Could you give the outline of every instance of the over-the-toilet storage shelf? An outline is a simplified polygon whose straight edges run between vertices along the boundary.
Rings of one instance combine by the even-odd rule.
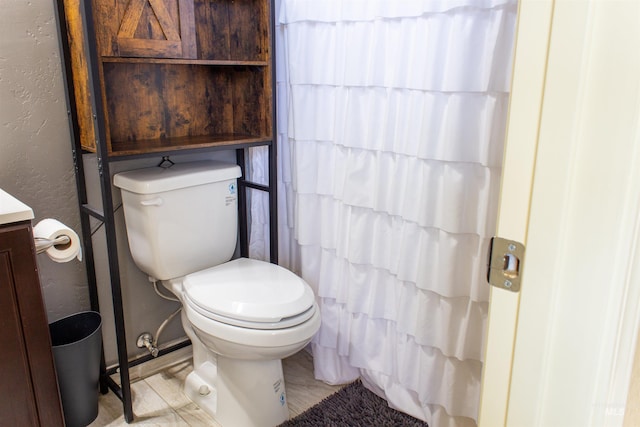
[[[70,123],[86,264],[92,309],[99,310],[97,286],[90,221],[92,217],[104,224],[117,342],[118,366],[106,369],[103,356],[101,382],[102,393],[112,389],[123,402],[125,420],[130,423],[134,418],[128,368],[151,358],[128,360],[111,182],[110,163],[140,157],[162,157],[180,153],[194,153],[233,149],[244,176],[239,181],[240,255],[248,256],[247,215],[247,192],[250,188],[268,193],[270,210],[270,260],[277,263],[276,164],[274,85],[273,1],[266,0],[57,0],[57,18],[61,42]],[[267,185],[246,180],[245,160],[248,147],[268,146],[269,179]],[[89,152],[96,156],[102,207],[91,206],[88,202],[87,177],[82,157]],[[164,354],[187,345],[188,341],[160,351]],[[120,373],[120,386],[109,376],[118,369]]]

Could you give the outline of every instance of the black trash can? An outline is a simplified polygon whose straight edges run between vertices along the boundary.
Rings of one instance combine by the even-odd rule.
[[[84,427],[94,421],[98,413],[99,380],[102,345],[101,328],[101,317],[99,313],[91,311],[77,313],[58,320],[49,325],[55,364],[62,403],[66,427]]]

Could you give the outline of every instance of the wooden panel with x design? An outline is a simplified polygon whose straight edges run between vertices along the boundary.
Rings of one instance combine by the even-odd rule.
[[[128,5],[120,24],[117,36],[118,51],[120,56],[148,57],[161,58],[196,58],[196,46],[194,28],[194,15],[193,0],[131,0]],[[173,16],[165,1],[177,2],[171,10],[177,10],[177,16]],[[155,28],[162,30],[160,37],[150,31],[144,31],[145,28]],[[153,13],[144,13],[146,8]]]

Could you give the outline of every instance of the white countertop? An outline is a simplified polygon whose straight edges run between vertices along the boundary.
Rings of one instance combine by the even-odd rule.
[[[0,189],[0,224],[4,224],[33,219],[34,215],[32,209],[11,195]]]

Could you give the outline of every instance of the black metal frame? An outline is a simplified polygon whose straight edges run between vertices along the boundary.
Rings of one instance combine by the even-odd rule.
[[[100,59],[97,52],[91,0],[80,0],[84,34],[84,43],[87,57],[89,86],[92,103],[94,127],[96,139],[96,152],[102,199],[102,211],[88,204],[85,170],[83,160],[84,151],[81,146],[68,37],[63,0],[54,0],[57,20],[68,116],[72,142],[72,153],[75,172],[91,310],[99,311],[98,293],[90,218],[96,218],[105,228],[107,251],[117,345],[118,365],[107,370],[103,351],[101,361],[100,390],[104,395],[110,388],[122,402],[125,421],[129,423],[134,420],[129,369],[154,358],[150,354],[133,360],[128,359],[119,264],[118,259],[110,169],[109,163],[127,159],[166,156],[172,154],[181,154],[222,150],[235,150],[237,162],[242,171],[242,176],[238,181],[239,242],[241,256],[248,257],[248,241],[247,224],[248,220],[246,191],[251,188],[269,193],[270,223],[270,262],[278,263],[277,218],[277,142],[276,97],[274,0],[270,1],[271,42],[272,128],[272,140],[267,142],[239,144],[229,146],[158,152],[128,156],[109,157],[106,145],[106,124],[104,118],[103,101],[99,76]],[[269,182],[266,186],[246,180],[245,154],[248,147],[269,146],[268,162],[269,166]],[[190,345],[188,339],[170,347],[161,349],[158,357]],[[118,371],[120,375],[120,386],[110,377]]]

